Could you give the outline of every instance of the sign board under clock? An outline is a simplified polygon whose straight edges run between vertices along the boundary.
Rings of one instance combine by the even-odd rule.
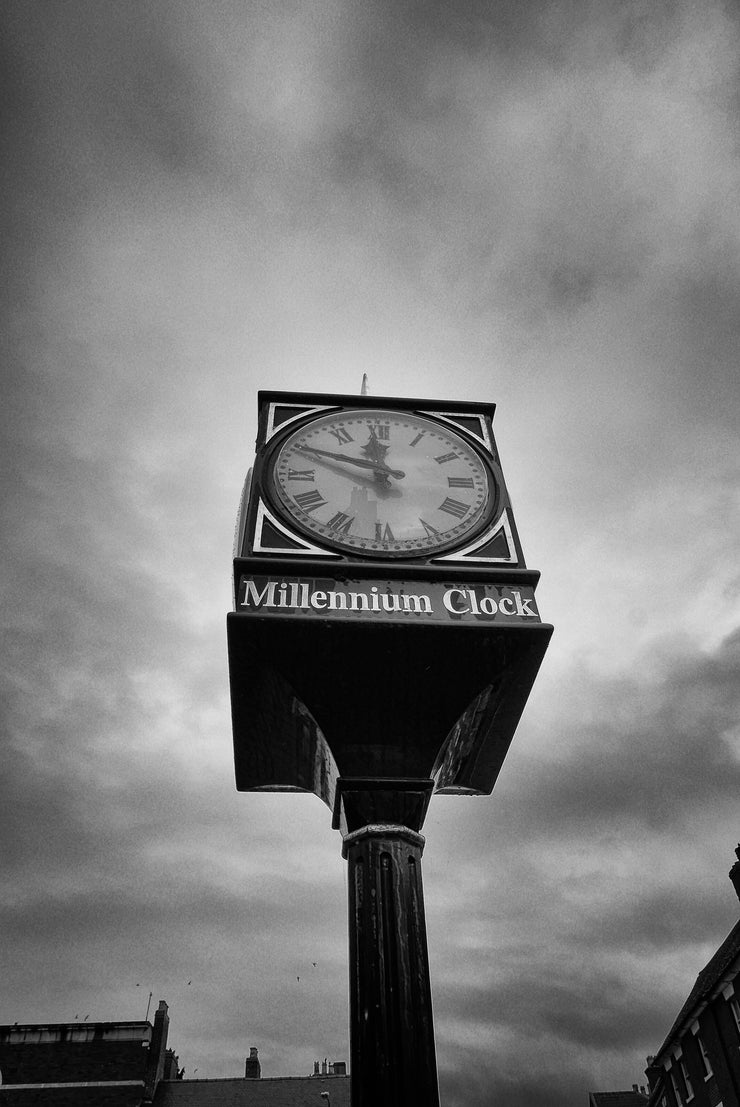
[[[536,606],[533,587],[526,585],[515,587],[467,582],[454,585],[442,582],[361,580],[243,575],[238,586],[237,611],[285,616],[297,613],[317,615],[325,619],[407,622],[411,620],[443,624],[453,622],[541,623]]]

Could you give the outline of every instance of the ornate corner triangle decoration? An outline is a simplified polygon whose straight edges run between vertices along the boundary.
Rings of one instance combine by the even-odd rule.
[[[452,553],[434,558],[434,562],[445,562],[465,564],[503,564],[514,565],[519,563],[512,530],[507,511],[505,509],[494,524],[482,535],[467,546]]]
[[[419,413],[427,415],[450,424],[457,429],[461,429],[481,441],[491,455],[496,456],[484,415],[475,415],[477,414],[431,411],[423,411]]]
[[[336,559],[339,555],[316,546],[291,531],[271,513],[260,498],[257,507],[253,545],[253,553],[258,554],[269,554],[297,556],[309,556]]]
[[[336,405],[316,405],[278,402],[269,404],[265,442],[269,441],[277,431],[308,415],[336,409]]]

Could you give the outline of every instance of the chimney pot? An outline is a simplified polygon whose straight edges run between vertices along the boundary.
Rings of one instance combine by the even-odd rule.
[[[245,1079],[261,1079],[261,1065],[258,1056],[258,1051],[257,1047],[250,1047],[250,1052],[249,1056],[246,1060],[245,1067]]]

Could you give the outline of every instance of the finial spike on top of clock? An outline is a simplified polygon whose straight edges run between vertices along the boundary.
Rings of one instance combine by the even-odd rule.
[[[361,388],[361,395],[364,396],[368,395],[368,378],[366,373],[363,373]]]

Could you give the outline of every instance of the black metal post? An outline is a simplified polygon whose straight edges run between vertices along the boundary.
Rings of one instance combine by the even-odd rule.
[[[355,816],[355,830],[344,826],[343,855],[348,863],[350,1003],[351,1107],[438,1107],[439,1099],[421,865],[425,837],[404,823],[422,823],[433,782],[404,782],[398,790],[362,787],[359,781],[340,781],[343,809]],[[378,812],[384,808],[406,816],[403,821],[375,822],[356,827],[356,820],[362,809]]]

